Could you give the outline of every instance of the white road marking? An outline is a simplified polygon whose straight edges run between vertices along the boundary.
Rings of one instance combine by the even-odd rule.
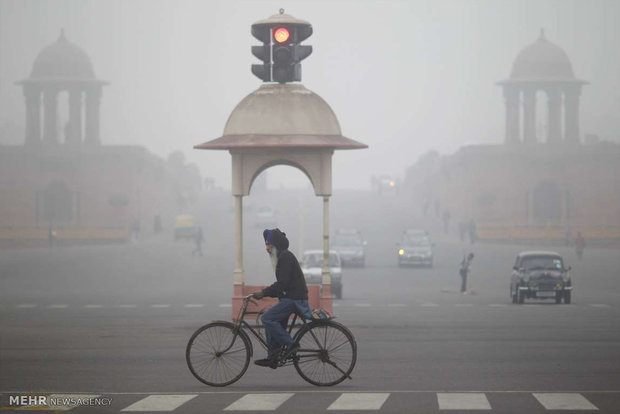
[[[610,306],[611,305],[603,304],[590,304],[591,307],[598,308],[609,308]]]
[[[329,406],[327,410],[379,410],[390,395],[389,393],[343,393],[340,397]]]
[[[168,304],[154,304],[149,307],[153,308],[168,308],[171,306]]]
[[[231,308],[232,306],[232,304],[219,304],[221,305],[217,305],[221,308]]]
[[[83,308],[90,308],[94,309],[97,308],[101,308],[104,306],[97,304],[88,304],[83,306],[85,307]]]
[[[438,307],[439,305],[435,303],[423,303],[419,306],[426,307]]]
[[[202,304],[187,304],[183,307],[188,308],[202,308],[205,306]]]
[[[35,304],[21,304],[17,305],[17,308],[24,309],[28,309],[37,307],[37,305]]]
[[[440,410],[490,410],[491,408],[490,404],[484,393],[437,393],[437,397]]]
[[[291,393],[284,393],[282,394],[247,394],[242,397],[224,409],[227,411],[274,411],[287,400],[295,394]]]
[[[548,410],[597,410],[599,409],[579,393],[533,393],[533,396]]]
[[[64,309],[69,307],[68,305],[64,304],[51,304],[53,305],[49,305],[48,308],[53,309]]]
[[[191,395],[151,395],[121,410],[122,411],[172,411],[199,395],[193,394]]]

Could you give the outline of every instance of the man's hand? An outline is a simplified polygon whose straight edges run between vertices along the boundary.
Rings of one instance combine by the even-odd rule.
[[[253,293],[253,297],[260,300],[261,299],[265,296],[263,291],[258,291]]]

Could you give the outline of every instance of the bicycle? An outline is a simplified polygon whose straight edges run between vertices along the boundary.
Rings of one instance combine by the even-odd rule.
[[[268,349],[267,342],[260,333],[244,320],[246,315],[257,314],[257,322],[263,311],[251,312],[247,310],[249,303],[257,304],[251,300],[252,295],[243,297],[243,305],[235,322],[223,321],[215,321],[201,327],[191,336],[186,348],[186,360],[191,373],[200,381],[210,386],[223,387],[238,381],[246,372],[253,353],[253,346],[248,331],[257,339],[264,349]],[[316,386],[333,386],[347,379],[352,379],[350,375],[355,365],[357,356],[357,347],[354,335],[343,325],[330,319],[313,320],[309,323],[300,315],[296,313],[287,329],[290,335],[296,326],[295,322],[299,319],[301,323],[293,336],[293,343],[300,346],[295,354],[285,357],[283,346],[278,356],[277,366],[281,367],[293,365],[304,380]]]

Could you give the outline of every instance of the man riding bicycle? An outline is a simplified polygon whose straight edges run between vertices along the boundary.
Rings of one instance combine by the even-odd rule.
[[[267,252],[271,259],[276,278],[276,282],[262,290],[253,294],[256,299],[260,299],[264,297],[279,297],[279,302],[264,313],[261,319],[265,327],[266,338],[269,346],[267,358],[254,361],[256,365],[268,367],[273,369],[277,368],[279,352],[284,345],[286,347],[282,358],[287,358],[296,353],[299,345],[294,345],[291,336],[286,330],[287,325],[290,315],[296,312],[308,319],[312,319],[312,314],[308,304],[308,291],[303,273],[297,260],[293,253],[288,250],[289,242],[285,233],[276,228],[264,230],[263,235]]]

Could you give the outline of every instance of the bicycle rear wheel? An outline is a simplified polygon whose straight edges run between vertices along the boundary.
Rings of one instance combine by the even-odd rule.
[[[186,348],[186,360],[191,373],[200,381],[211,386],[227,386],[239,380],[247,370],[250,360],[250,353],[251,345],[246,334],[242,330],[235,335],[235,326],[228,322],[213,322],[198,329],[191,337]]]
[[[301,377],[311,384],[319,386],[331,386],[339,383],[349,377],[356,363],[357,349],[355,339],[348,329],[342,325],[332,321],[311,322],[299,335],[298,341],[300,346],[294,359],[294,366]]]

